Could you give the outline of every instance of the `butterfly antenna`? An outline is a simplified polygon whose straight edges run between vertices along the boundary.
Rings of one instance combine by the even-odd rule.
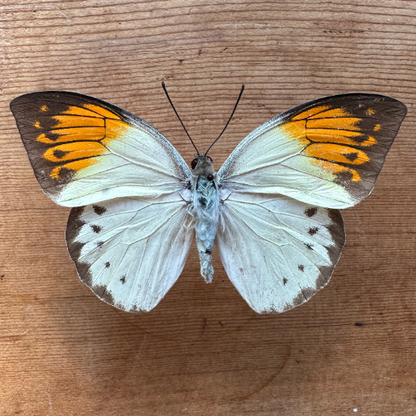
[[[219,139],[222,135],[228,126],[235,112],[240,100],[244,90],[245,89],[245,85],[243,84],[239,95],[233,110],[225,126],[220,134],[214,141],[205,153],[204,156],[206,156],[209,151],[213,146]]]
[[[167,96],[169,102],[173,109],[183,128],[188,137],[189,138],[197,153],[199,156],[199,152],[197,148],[189,134],[184,124],[178,114],[172,102],[168,93],[164,82],[162,82],[162,86],[166,96]]]

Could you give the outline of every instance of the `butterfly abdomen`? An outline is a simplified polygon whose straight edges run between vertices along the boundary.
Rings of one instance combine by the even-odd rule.
[[[211,264],[212,252],[215,237],[217,228],[219,212],[219,202],[218,187],[215,180],[209,180],[204,176],[193,177],[192,192],[193,190],[193,206],[190,212],[194,216],[197,245],[201,264],[201,274],[207,283],[211,283],[214,271]]]

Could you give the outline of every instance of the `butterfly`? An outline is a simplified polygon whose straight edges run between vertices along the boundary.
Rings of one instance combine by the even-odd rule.
[[[36,177],[45,194],[59,205],[71,207],[66,233],[67,246],[80,278],[100,299],[122,310],[130,312],[148,312],[157,305],[182,273],[195,234],[201,266],[201,274],[208,283],[214,275],[211,260],[214,241],[228,277],[251,308],[259,313],[280,313],[301,305],[327,284],[339,259],[345,239],[343,220],[338,210],[353,206],[368,196],[372,190],[390,147],[407,112],[405,104],[387,96],[357,93],[332,96],[304,103],[270,119],[245,137],[230,155],[218,172],[214,170],[212,159],[205,153],[198,152],[190,168],[174,147],[161,133],[139,117],[116,106],[92,97],[71,92],[52,91],[32,93],[15,98],[10,105]]]

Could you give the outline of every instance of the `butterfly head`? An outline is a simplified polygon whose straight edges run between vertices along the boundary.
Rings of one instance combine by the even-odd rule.
[[[212,159],[208,156],[202,154],[198,154],[194,159],[191,164],[192,169],[195,176],[203,176],[207,177],[208,180],[213,180],[215,175],[215,171],[213,167],[213,163]]]

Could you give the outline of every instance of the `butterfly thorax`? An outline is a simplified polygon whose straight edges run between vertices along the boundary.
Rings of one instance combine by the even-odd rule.
[[[190,211],[194,218],[195,222],[196,238],[201,266],[201,274],[207,283],[211,283],[214,271],[211,263],[213,246],[217,228],[219,212],[219,198],[217,176],[213,168],[212,161],[208,156],[200,155],[195,159],[195,163],[191,182],[191,187],[193,198],[192,205]]]

